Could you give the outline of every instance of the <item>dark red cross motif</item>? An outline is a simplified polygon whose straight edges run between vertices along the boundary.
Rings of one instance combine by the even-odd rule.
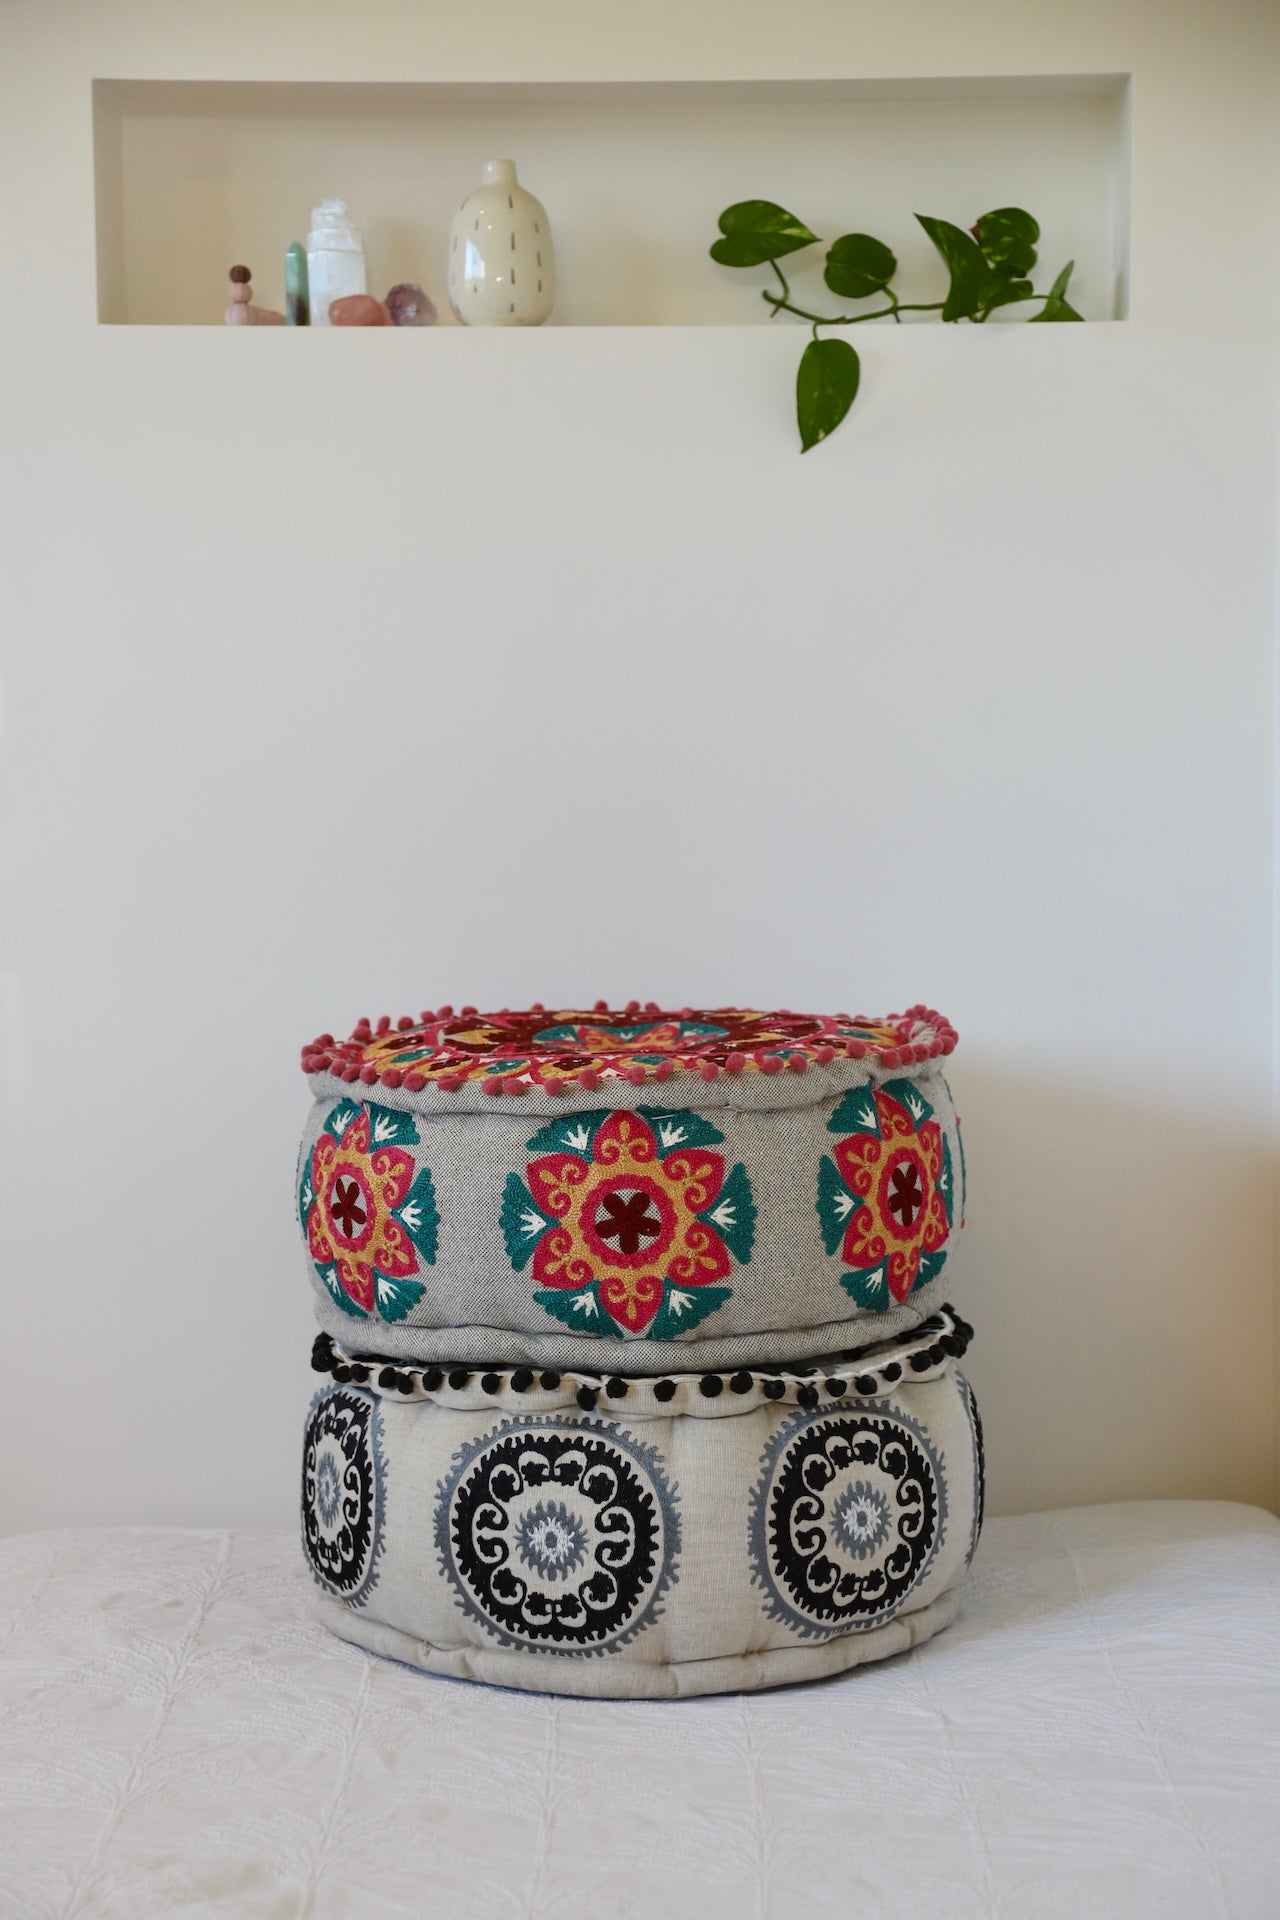
[[[619,1253],[629,1256],[638,1252],[643,1245],[654,1240],[662,1230],[661,1218],[651,1208],[651,1198],[641,1190],[625,1193],[615,1190],[604,1195],[596,1216],[596,1232],[603,1241],[615,1240]]]
[[[897,1224],[905,1228],[912,1226],[924,1202],[923,1187],[918,1166],[913,1161],[904,1161],[897,1166],[890,1175],[888,1191],[888,1210]]]
[[[348,1238],[353,1238],[366,1221],[367,1213],[360,1196],[360,1191],[356,1180],[339,1178],[335,1179],[333,1196],[330,1202],[331,1211],[343,1234]]]

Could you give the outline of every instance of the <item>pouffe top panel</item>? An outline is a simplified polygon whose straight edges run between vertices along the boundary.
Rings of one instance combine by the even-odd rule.
[[[479,1109],[493,1100],[525,1100],[535,1113],[608,1103],[619,1108],[651,1101],[656,1086],[688,1108],[799,1106],[939,1060],[953,1051],[957,1036],[946,1018],[922,1005],[877,1018],[732,1008],[664,1010],[652,1002],[611,1009],[600,1001],[591,1009],[543,1007],[487,1013],[448,1006],[398,1018],[361,1019],[345,1041],[325,1032],[302,1048],[302,1065],[319,1097],[357,1083],[390,1091],[398,1105],[424,1113]]]

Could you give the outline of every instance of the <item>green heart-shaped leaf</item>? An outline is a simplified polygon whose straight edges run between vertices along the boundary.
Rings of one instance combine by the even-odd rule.
[[[851,299],[862,299],[882,292],[897,270],[897,258],[886,245],[869,235],[856,233],[843,236],[834,242],[828,253],[824,276],[827,286],[839,296]]]
[[[843,421],[856,396],[860,378],[860,364],[858,354],[846,341],[835,339],[815,339],[807,346],[800,363],[797,378],[797,416],[804,453],[829,435]]]
[[[818,237],[793,215],[777,204],[762,200],[748,200],[729,206],[719,217],[722,236],[710,248],[711,257],[721,264],[733,267],[756,266],[789,254],[815,242]]]
[[[1022,208],[1000,208],[982,215],[973,229],[974,238],[981,252],[993,268],[1005,278],[1020,278],[1030,273],[1036,262],[1036,244],[1040,236],[1039,226],[1033,217]]]
[[[983,304],[984,298],[998,279],[972,236],[947,221],[917,214],[916,218],[930,238],[947,266],[951,277],[949,290],[942,312],[942,320],[950,322],[973,317]]]
[[[1074,268],[1073,260],[1061,272],[1053,284],[1040,313],[1032,317],[1031,323],[1048,322],[1083,322],[1083,316],[1069,304],[1065,297],[1067,288]]]
[[[981,305],[984,314],[1001,306],[1026,301],[1035,297],[1031,281],[1022,279],[1011,281],[1000,281],[989,289],[982,299]]]

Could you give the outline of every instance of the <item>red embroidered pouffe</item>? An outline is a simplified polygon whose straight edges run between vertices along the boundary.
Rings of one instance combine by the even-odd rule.
[[[944,1018],[921,1007],[884,1019],[718,1010],[668,1012],[633,1004],[624,1010],[441,1011],[359,1026],[346,1042],[325,1033],[302,1052],[316,1101],[303,1140],[298,1179],[300,1217],[321,1325],[338,1340],[353,1334],[391,1358],[592,1367],[600,1341],[627,1342],[632,1366],[652,1370],[798,1359],[913,1327],[929,1311],[963,1215],[963,1159],[954,1106],[940,1066],[956,1039]]]
[[[322,1334],[313,1363],[333,1379],[313,1400],[305,1433],[302,1499],[303,1538],[327,1623],[343,1639],[434,1673],[524,1689],[592,1696],[666,1697],[761,1687],[819,1677],[911,1648],[951,1623],[982,1521],[983,1436],[971,1390],[956,1365],[970,1329],[945,1307],[911,1334],[805,1368],[652,1376],[374,1366]]]

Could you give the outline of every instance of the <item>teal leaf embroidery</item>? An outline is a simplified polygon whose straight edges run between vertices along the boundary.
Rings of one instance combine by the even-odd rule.
[[[756,1214],[748,1177],[743,1163],[737,1163],[725,1180],[717,1200],[698,1216],[715,1226],[731,1255],[741,1264],[749,1263],[753,1243]]]
[[[326,1118],[324,1128],[336,1141],[340,1141],[352,1123],[358,1116],[360,1110],[358,1104],[347,1099],[341,1099],[331,1108]]]
[[[334,1302],[341,1311],[357,1319],[364,1319],[368,1317],[362,1308],[351,1299],[339,1283],[335,1264],[323,1265],[315,1264],[315,1270]]]
[[[917,1274],[911,1288],[913,1292],[928,1284],[940,1274],[947,1261],[947,1249],[936,1252],[923,1254]]]
[[[726,1287],[704,1286],[693,1288],[680,1288],[667,1281],[664,1285],[663,1304],[650,1326],[647,1337],[656,1340],[671,1340],[699,1324],[731,1296],[732,1289]]]
[[[879,1118],[872,1087],[865,1086],[849,1090],[838,1103],[827,1124],[827,1130],[843,1135],[855,1132],[874,1133],[878,1135],[880,1131]]]
[[[593,1282],[584,1289],[573,1291],[550,1289],[534,1290],[533,1299],[550,1314],[578,1333],[599,1336],[612,1329],[612,1324],[602,1312],[597,1285]]]
[[[433,1264],[436,1258],[439,1220],[431,1171],[425,1166],[419,1170],[405,1199],[397,1209],[393,1210],[392,1217],[403,1225],[418,1251],[427,1264]]]
[[[949,1140],[944,1134],[942,1145],[942,1168],[937,1184],[943,1203],[948,1228],[952,1227],[954,1215],[954,1193],[953,1166]]]
[[[863,1202],[851,1194],[834,1161],[827,1155],[819,1162],[817,1208],[826,1252],[833,1256],[842,1244],[849,1220]]]
[[[886,1311],[892,1302],[884,1266],[873,1271],[851,1270],[841,1274],[841,1283],[845,1290],[858,1305],[876,1312]]]
[[[411,1145],[419,1143],[419,1134],[412,1118],[409,1114],[375,1104],[366,1104],[370,1120],[370,1151],[389,1144]]]
[[[541,1235],[556,1222],[538,1207],[527,1187],[516,1173],[512,1172],[506,1177],[500,1219],[508,1255],[515,1270],[520,1273],[527,1264]]]
[[[672,1110],[642,1106],[636,1110],[652,1129],[656,1137],[660,1161],[676,1149],[723,1144],[724,1136],[701,1115],[687,1110]]]
[[[926,1121],[933,1117],[934,1110],[913,1082],[906,1080],[896,1080],[883,1084],[881,1091],[902,1106],[910,1115],[917,1130]]]
[[[373,1275],[376,1308],[379,1317],[388,1322],[400,1321],[415,1307],[425,1292],[423,1285],[411,1279],[391,1277],[374,1268]]]
[[[309,1152],[305,1157],[298,1197],[299,1212],[303,1233],[306,1234],[309,1213],[315,1202],[315,1193],[311,1178],[311,1156]]]
[[[527,1143],[529,1151],[537,1154],[558,1153],[572,1153],[589,1160],[596,1134],[608,1115],[602,1112],[575,1114],[558,1119],[539,1130]]]

